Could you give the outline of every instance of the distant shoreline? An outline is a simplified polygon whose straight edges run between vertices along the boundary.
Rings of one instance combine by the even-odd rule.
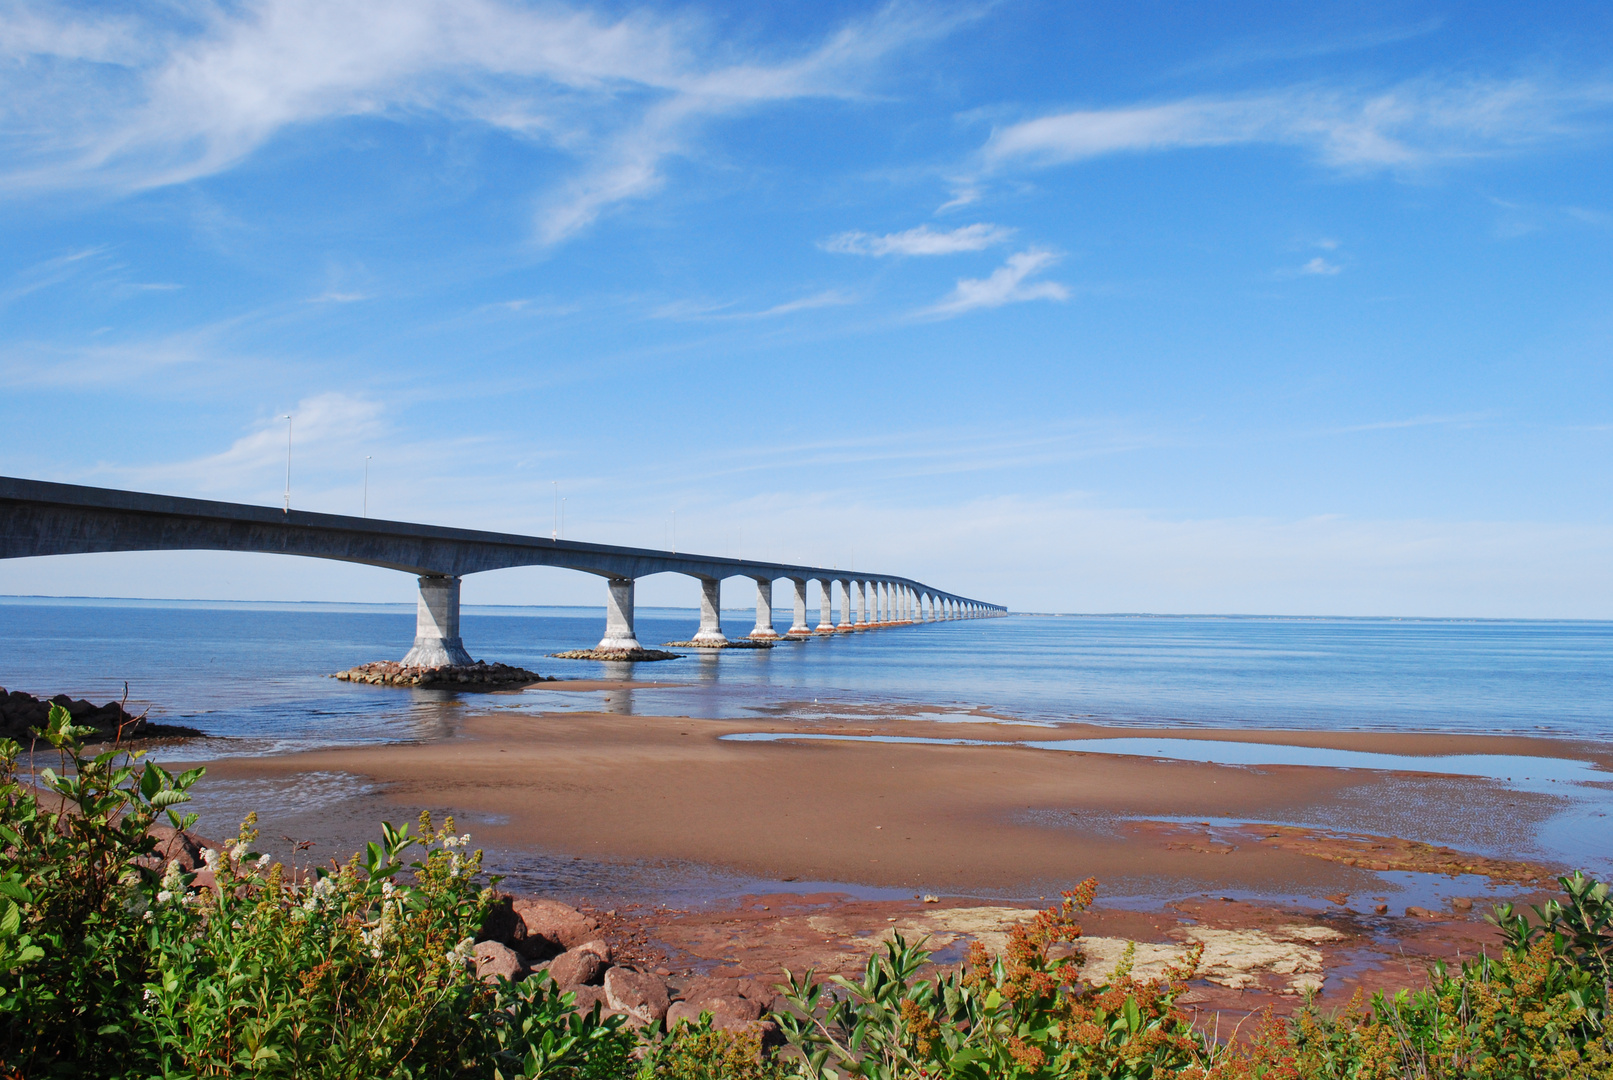
[[[1304,614],[1116,612],[1045,612],[1009,611],[1008,617],[1110,620],[1312,622],[1543,625],[1613,625],[1613,619],[1476,616],[1350,615]],[[0,594],[0,606],[65,606],[209,610],[214,609],[322,611],[338,612],[414,613],[416,602],[242,600],[198,598],[160,598]],[[604,612],[604,605],[529,605],[465,603],[461,612],[469,614],[504,614],[573,612],[594,614]],[[639,604],[638,613],[699,613],[696,606]],[[722,607],[722,613],[738,615],[754,611],[752,606]]]

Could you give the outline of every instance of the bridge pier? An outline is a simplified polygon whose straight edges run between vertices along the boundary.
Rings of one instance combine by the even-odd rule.
[[[757,590],[757,598],[755,612],[755,625],[749,637],[761,640],[776,640],[779,636],[772,626],[772,597],[773,583],[771,579],[763,578],[756,578]]]
[[[433,576],[418,577],[417,631],[413,646],[401,662],[406,666],[439,667],[458,664],[468,665],[474,662],[463,644],[460,633],[460,601],[461,579],[456,576]]]
[[[836,633],[847,633],[853,631],[855,617],[853,609],[853,583],[849,580],[842,580],[840,584],[842,588],[841,621],[833,628]]]
[[[634,578],[609,578],[606,608],[606,628],[604,636],[595,648],[600,651],[614,652],[639,650],[641,646],[636,638],[634,626]]]
[[[855,582],[857,597],[857,615],[854,629],[858,631],[865,631],[869,626],[868,603],[868,583],[863,581]]]
[[[807,624],[806,609],[807,580],[803,578],[789,578],[793,589],[793,621],[787,637],[811,637],[812,631]]]
[[[719,645],[726,644],[728,640],[722,631],[720,624],[720,580],[712,578],[701,578],[700,626],[692,640],[702,644]]]
[[[833,618],[833,581],[822,578],[819,582],[821,592],[820,599],[820,621],[814,631],[819,634],[831,634],[835,632],[835,624]]]

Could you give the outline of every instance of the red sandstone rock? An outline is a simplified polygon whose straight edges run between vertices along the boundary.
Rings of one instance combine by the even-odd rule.
[[[548,969],[550,976],[556,984],[563,988],[595,983],[602,975],[605,969],[605,963],[595,951],[580,947],[563,953],[550,962]]]
[[[605,973],[604,986],[607,1003],[611,1009],[627,1014],[631,1019],[644,1024],[656,1023],[665,1018],[670,1004],[666,986],[661,979],[653,975],[623,967],[612,967]]]
[[[136,860],[140,865],[146,866],[160,874],[165,872],[170,863],[177,863],[183,872],[192,873],[204,864],[201,855],[203,844],[196,836],[162,825],[153,825],[147,831],[157,842],[152,855]]]
[[[668,1029],[684,1021],[695,1023],[703,1012],[711,1014],[713,1027],[722,1030],[742,1030],[761,1018],[763,1011],[762,1005],[747,998],[730,995],[703,998],[696,1001],[681,1001],[671,1004],[666,1015]]]
[[[613,951],[610,945],[602,939],[595,938],[583,942],[575,947],[575,950],[591,952],[599,957],[605,966],[609,966],[613,958]]]
[[[495,941],[485,941],[475,944],[476,974],[485,981],[493,981],[500,977],[516,980],[520,978],[523,970],[523,963],[519,954],[507,946]]]
[[[513,947],[519,946],[528,936],[527,927],[523,919],[514,908],[511,897],[498,897],[491,906],[485,918],[479,936],[479,940],[494,941]]]
[[[608,1013],[610,1009],[604,989],[600,987],[586,985],[568,988],[567,991],[573,994],[575,999],[574,1007],[577,1012],[586,1014],[592,1010],[597,1003],[603,1013]]]
[[[764,980],[746,977],[733,977],[729,978],[707,976],[692,978],[686,982],[678,996],[685,1001],[692,1002],[720,996],[738,996],[757,1002],[765,1009],[770,1008],[778,995],[776,989]]]
[[[514,900],[513,909],[523,922],[527,939],[541,938],[561,949],[570,949],[595,937],[598,928],[596,920],[563,903],[548,899]]]

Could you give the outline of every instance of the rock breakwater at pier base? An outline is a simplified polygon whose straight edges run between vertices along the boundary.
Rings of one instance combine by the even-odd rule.
[[[471,664],[457,664],[431,667],[408,665],[397,662],[377,662],[361,665],[336,673],[333,677],[339,680],[374,685],[429,688],[451,687],[466,690],[509,689],[535,683],[555,680],[524,668],[503,664],[478,661]]]
[[[574,660],[586,660],[628,662],[645,662],[681,659],[683,654],[661,650],[640,648],[630,649],[596,649],[571,650],[550,654],[552,658]]]

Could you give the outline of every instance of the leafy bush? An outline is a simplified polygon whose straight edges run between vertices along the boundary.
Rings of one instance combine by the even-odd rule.
[[[479,882],[481,853],[464,851],[470,840],[422,815],[418,834],[383,824],[382,839],[340,866],[297,874],[253,851],[254,817],[223,853],[207,850],[202,873],[185,873],[173,862],[159,879],[148,829],[162,812],[176,830],[190,828],[195,816],[174,813],[202,770],[175,776],[118,748],[85,758],[78,741],[84,734],[58,706],[42,735],[61,757],[61,769],[39,769],[34,786],[18,775],[19,746],[0,740],[0,833],[10,856],[0,892],[0,1063],[20,1075],[334,1077],[604,1077],[624,1074],[635,1038],[618,1017],[573,1013],[574,996],[560,993],[545,977],[490,985],[475,976],[472,948],[493,894]]]
[[[1204,1043],[1174,1004],[1197,964],[1202,947],[1195,947],[1160,981],[1132,979],[1126,962],[1106,986],[1087,986],[1080,977],[1085,958],[1077,946],[1058,958],[1049,954],[1053,945],[1077,943],[1081,930],[1073,919],[1092,902],[1097,883],[1090,879],[1030,923],[1013,928],[1003,957],[991,957],[977,941],[962,972],[919,977],[930,954],[898,936],[869,960],[860,983],[834,976],[831,991],[810,976],[790,977],[786,997],[793,1011],[779,1017],[786,1039],[798,1052],[807,1078],[854,1076],[872,1080],[940,1076],[985,1080],[1054,1077],[1166,1077],[1203,1059]]]
[[[698,1023],[681,1022],[662,1040],[651,1045],[638,1075],[638,1080],[787,1080],[796,1073],[765,1050],[759,1032],[719,1030],[712,1027],[710,1014],[703,1014]]]

